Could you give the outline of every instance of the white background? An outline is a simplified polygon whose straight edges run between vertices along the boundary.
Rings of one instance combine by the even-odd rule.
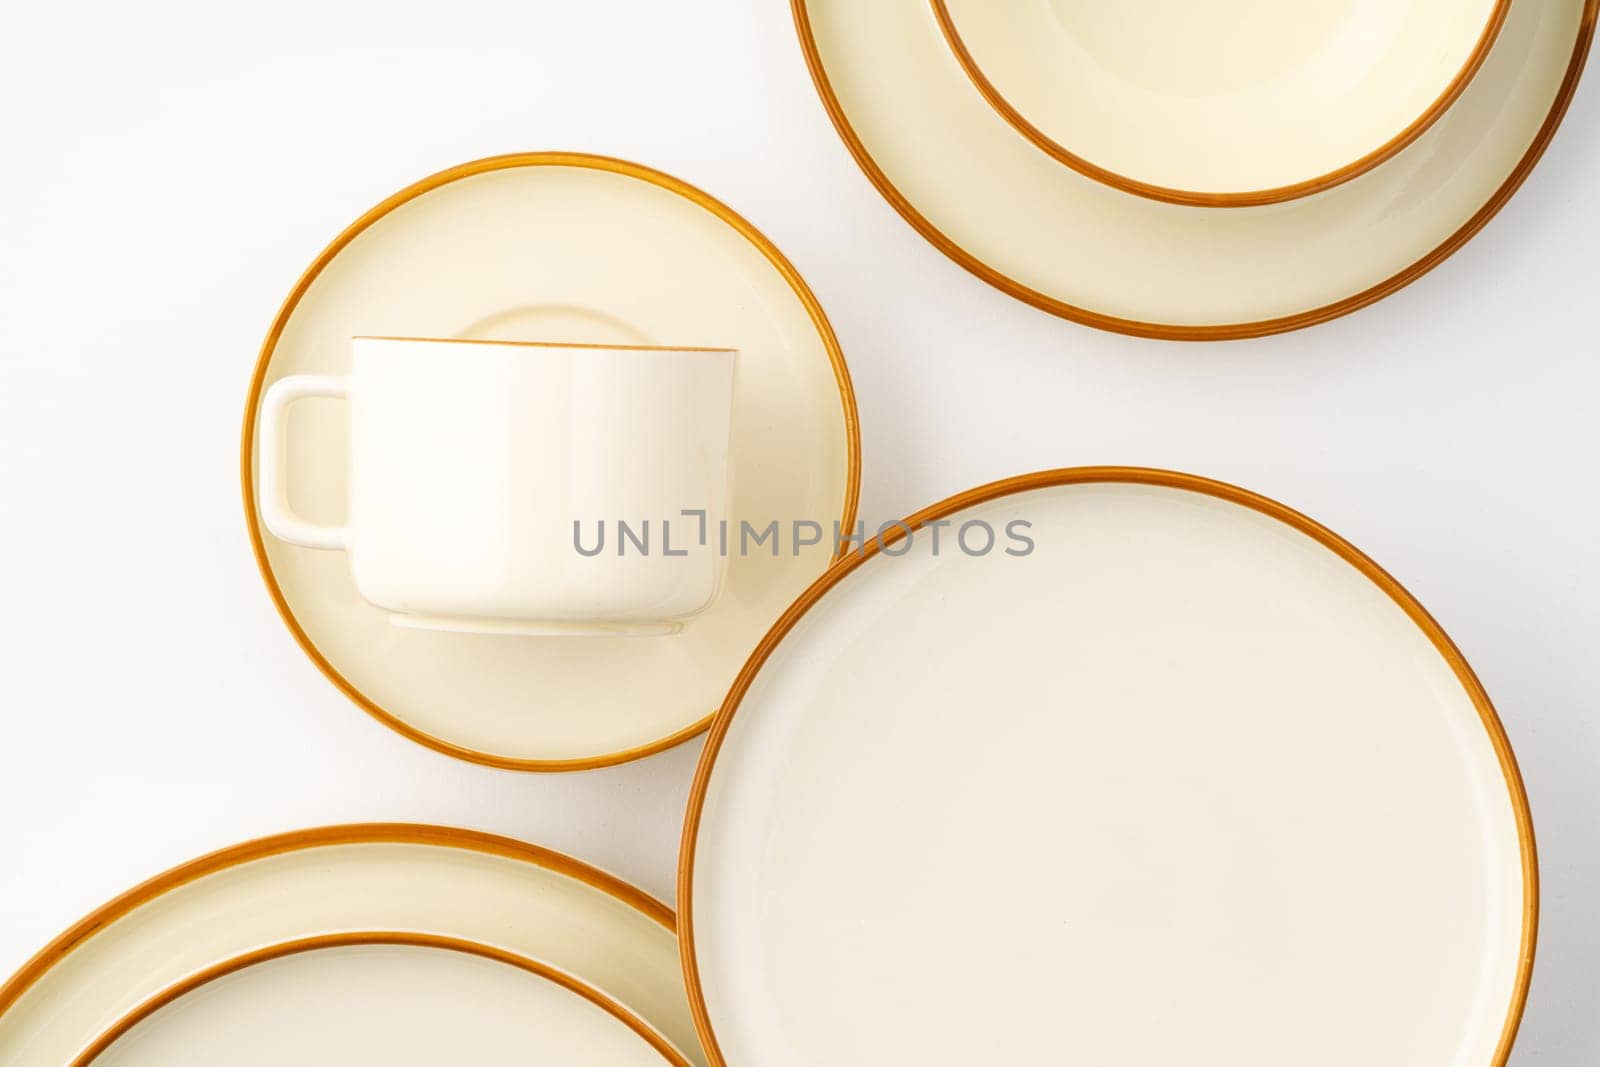
[[[392,818],[459,824],[522,836],[603,865],[670,900],[679,825],[699,742],[630,766],[569,776],[521,776],[456,762],[407,742],[348,704],[301,653],[269,604],[247,544],[238,486],[238,425],[257,346],[288,287],[332,235],[389,192],[450,164],[504,151],[563,148],[620,155],[670,171],[732,204],[791,256],[831,315],[855,377],[865,444],[862,515],[874,524],[985,480],[1044,467],[1106,462],[1176,467],[1240,483],[1302,509],[1355,541],[1408,585],[1455,637],[1495,698],[1526,772],[1541,844],[1545,892],[1540,960],[1516,1065],[1600,1062],[1594,976],[1600,973],[1600,715],[1595,398],[1600,382],[1593,330],[1600,237],[1600,94],[1588,83],[1542,166],[1490,229],[1426,279],[1372,309],[1308,332],[1254,342],[1195,347],[1114,337],[1055,319],[983,286],[918,238],[868,185],[826,122],[781,0],[557,0],[242,4],[104,1],[8,8],[0,51],[0,911],[0,976],[107,897],[181,860],[250,836],[325,822]]]

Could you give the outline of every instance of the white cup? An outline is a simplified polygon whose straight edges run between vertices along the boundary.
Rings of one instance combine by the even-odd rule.
[[[401,626],[482,633],[566,634],[671,633],[714,601],[725,563],[716,532],[727,511],[734,349],[555,344],[356,337],[349,376],[297,375],[279,379],[267,390],[260,414],[260,508],[267,529],[286,542],[312,548],[346,550],[357,591]],[[290,508],[284,475],[286,415],[291,404],[305,397],[337,397],[349,402],[348,507],[344,526],[313,525]]]

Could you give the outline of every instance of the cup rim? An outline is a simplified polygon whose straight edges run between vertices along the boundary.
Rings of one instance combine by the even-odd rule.
[[[730,347],[691,345],[654,345],[540,341],[529,341],[465,338],[437,338],[391,335],[353,335],[351,341],[391,341],[446,345],[470,345],[551,349],[574,349],[624,351],[731,353],[737,353],[739,349]]]

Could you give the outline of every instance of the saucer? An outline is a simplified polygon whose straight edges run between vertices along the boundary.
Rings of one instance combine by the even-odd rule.
[[[581,1063],[604,1067],[691,1067],[688,1061],[646,1023],[604,993],[540,961],[485,944],[453,938],[396,931],[358,931],[322,935],[271,945],[219,962],[163,990],[120,1019],[71,1062],[70,1067],[212,1067],[273,1067],[293,1063],[380,1063],[388,1067],[431,1067],[443,1063],[502,1064]]]
[[[432,996],[444,965],[456,977],[478,975],[477,990],[537,998],[560,1017],[657,1062],[703,1064],[684,993],[671,909],[628,883],[559,853],[507,838],[467,830],[409,824],[369,824],[311,829],[250,841],[191,861],[145,882],[100,908],[57,938],[0,988],[0,1062],[12,1067],[61,1067],[153,1013],[162,1030],[161,1005],[189,992],[196,981],[300,950],[411,948],[392,958],[391,983],[408,975]],[[186,997],[176,1013],[206,1024],[212,994],[230,995],[214,986]],[[429,1018],[470,1023],[475,1006],[457,998]],[[325,961],[307,956],[296,974],[318,976]],[[570,1002],[570,992],[604,1009],[601,1017]],[[121,1059],[119,1041],[102,1062],[152,1062]],[[464,970],[450,953],[479,957]],[[565,990],[529,989],[552,980]],[[170,1045],[160,1034],[150,1035],[158,1049]],[[526,974],[492,972],[505,966]],[[179,1017],[177,1035],[191,1023]],[[602,994],[600,1005],[584,991]],[[227,1039],[208,1025],[210,1037]]]
[[[830,116],[864,172],[910,224],[963,267],[999,288],[1044,310],[1098,328],[1159,338],[1204,340],[1257,336],[1313,325],[1371,304],[1426,273],[1477,233],[1521,185],[1553,136],[1580,78],[1600,0],[1514,1],[1488,58],[1457,101],[1423,136],[1369,173],[1325,192],[1282,203],[1223,211],[1163,203],[1112,188],[1062,165],[1012,128],[977,91],[952,53],[927,0],[792,0],[807,63]]]
[[[675,621],[629,623],[546,621],[527,621],[482,617],[423,615],[393,612],[388,621],[397,628],[440,632],[506,636],[551,637],[559,636],[576,637],[665,636],[682,632],[686,624]]]
[[[1085,0],[1021,3],[990,0],[931,0],[941,28],[973,84],[1017,131],[1067,166],[1125,191],[1175,203],[1232,208],[1292,199],[1332,187],[1366,172],[1416,139],[1446,111],[1478,70],[1503,22],[1511,0],[1338,0],[1290,4],[1237,0],[1143,0],[1114,4]]]
[[[1045,471],[977,488],[912,515],[880,546],[844,558],[787,610],[741,670],[707,738],[691,794],[679,859],[679,937],[702,1044],[713,1063],[780,1067],[1041,1062],[1107,1065],[1183,1064],[1187,1067],[1504,1067],[1526,1003],[1537,933],[1538,874],[1529,804],[1507,734],[1470,666],[1425,609],[1370,558],[1313,520],[1252,492],[1190,475],[1131,467]]]
[[[625,161],[578,154],[540,153],[481,159],[427,178],[377,205],[336,239],[295,286],[265,342],[250,388],[244,426],[242,473],[248,529],[269,592],[291,631],[315,664],[358,705],[397,731],[447,754],[513,770],[568,770],[622,762],[669,747],[701,731],[752,643],[832,559],[832,525],[853,526],[859,481],[859,440],[853,394],[842,352],[819,304],[796,271],[766,238],[728,207],[677,179]],[[285,374],[342,374],[348,369],[350,338],[361,335],[652,346],[689,341],[740,349],[732,433],[732,522],[816,522],[831,535],[798,552],[730,554],[722,591],[713,605],[671,635],[533,636],[514,623],[486,636],[484,619],[418,629],[365,602],[355,590],[344,554],[294,547],[264,530],[257,507],[257,413],[264,388]],[[345,498],[345,412],[337,403],[301,402],[291,414],[286,479],[295,509],[312,522],[338,523]]]

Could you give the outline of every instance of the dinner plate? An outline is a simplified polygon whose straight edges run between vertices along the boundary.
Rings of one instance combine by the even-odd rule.
[[[1337,0],[1289,4],[1244,0],[1141,0],[1113,5],[1093,0],[1028,1],[930,0],[942,30],[972,83],[1009,124],[1047,153],[1082,173],[1137,195],[1205,206],[1245,206],[1290,199],[1326,189],[1364,173],[1414,140],[1443,114],[1478,70],[1503,22],[1511,0]]]
[[[600,993],[645,1025],[691,1063],[703,1063],[684,993],[671,912],[665,905],[615,878],[561,854],[517,841],[465,830],[402,824],[327,827],[260,839],[209,855],[162,874],[102,907],[58,937],[0,989],[0,1062],[12,1067],[62,1067],[151,998],[242,955],[307,939],[372,932],[466,942],[524,959]]]
[[[766,238],[730,209],[684,182],[633,163],[587,155],[542,152],[480,160],[436,174],[390,197],[354,223],[323,252],[295,286],[267,337],[250,386],[244,425],[242,476],[249,533],[269,592],[294,636],[321,671],[363,709],[410,738],[457,757],[510,769],[567,771],[619,762],[666,748],[701,731],[754,640],[832,558],[832,537],[792,552],[731,552],[720,594],[682,633],[656,637],[527,637],[401,629],[357,593],[344,554],[288,545],[264,530],[258,508],[258,416],[263,389],[287,374],[345,374],[353,335],[374,335],[613,344],[700,344],[739,348],[731,441],[730,527],[814,522],[825,531],[853,524],[859,481],[859,437],[847,366],[823,311],[796,271]],[[345,501],[346,413],[339,404],[299,403],[291,416],[284,475],[295,511],[312,522],[338,523]]]
[[[1489,700],[1460,653],[1414,598],[1355,548],[1304,516],[1247,491],[1187,475],[1128,468],[1085,468],[1028,475],[968,492],[914,515],[875,549],[843,559],[800,598],[754,651],[714,722],[692,790],[679,871],[680,942],[703,1043],[713,1063],[768,1067],[1055,1062],[1127,1067],[1180,1063],[1197,1067],[1498,1067],[1506,1062],[1528,988],[1536,930],[1537,873],[1530,815],[1512,751]]]
[[[71,1063],[70,1067],[212,1067],[275,1067],[289,1063],[383,1064],[387,1067],[433,1067],[438,1064],[591,1064],[601,1067],[689,1066],[659,1034],[601,992],[540,962],[477,943],[417,934],[373,932],[329,935],[269,946],[219,963],[161,992],[117,1022]]]
[[[928,0],[792,0],[804,52],[827,109],[858,163],[887,199],[918,231],[968,270],[1012,295],[1058,315],[1100,328],[1161,338],[1212,339],[1254,336],[1309,326],[1365,306],[1410,283],[1459,248],[1503,206],[1535,165],[1566,111],[1587,54],[1600,0],[1514,1],[1487,60],[1453,106],[1422,136],[1382,165],[1333,189],[1287,202],[1224,211],[1159,202],[1117,190],[1063,166],[1013,129],[975,89],[944,39]]]

